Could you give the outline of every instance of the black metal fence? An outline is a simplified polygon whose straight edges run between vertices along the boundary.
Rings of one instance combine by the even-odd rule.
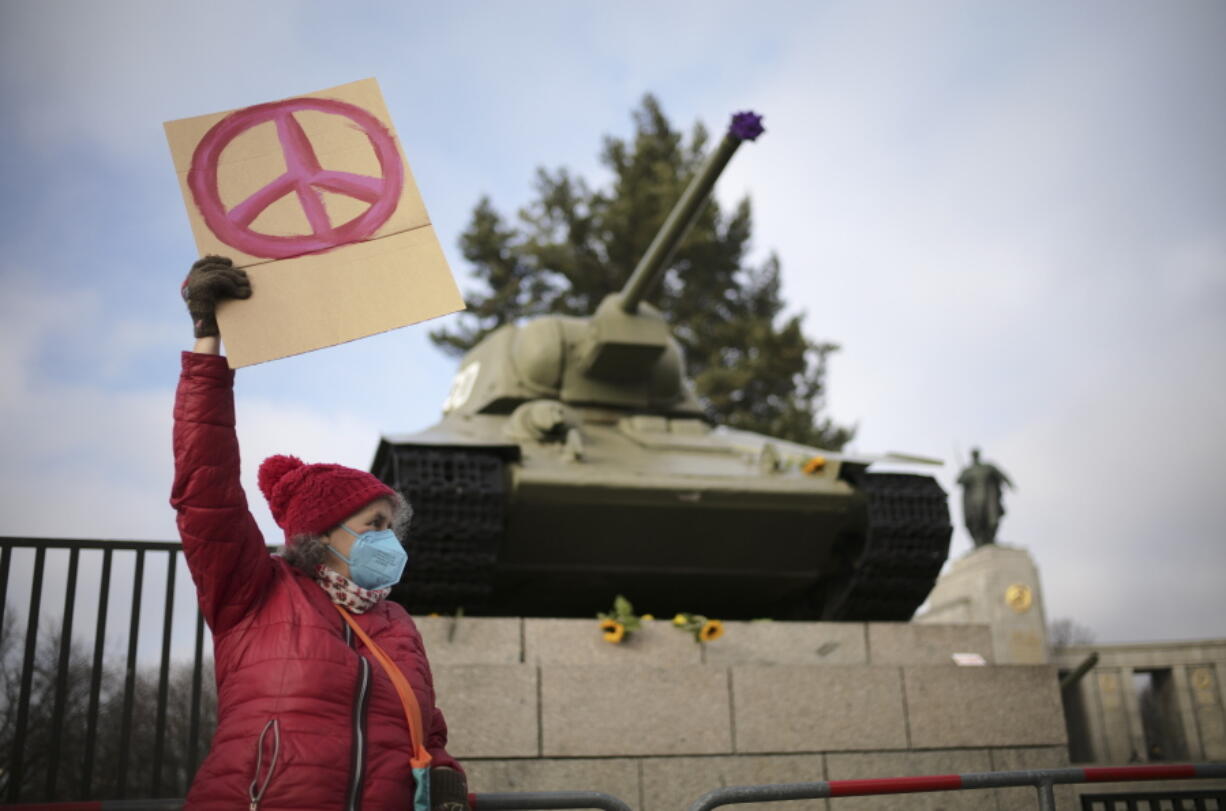
[[[1083,794],[1080,799],[1082,811],[1226,811],[1226,789],[1221,790],[1140,792],[1128,794],[1113,793],[1109,794]]]
[[[5,705],[0,722],[0,799],[7,802],[183,796],[206,750],[215,721],[211,665],[211,652],[205,657],[205,624],[197,608],[194,619],[194,641],[188,663],[179,662],[172,681],[172,636],[181,548],[179,543],[20,538],[4,537],[0,539],[0,667]],[[107,661],[108,616],[122,609],[123,595],[111,593],[118,557],[132,580],[125,654],[120,663]],[[166,563],[162,604],[142,606],[148,564],[161,556]],[[161,634],[155,666],[141,670],[142,629]],[[73,644],[78,616],[93,611],[93,643]],[[25,572],[29,571],[29,596],[22,636],[14,628],[21,625],[20,606],[9,606],[10,593],[26,588]],[[47,616],[57,608],[56,593],[66,553],[61,617]],[[96,605],[78,606],[77,591],[89,591],[97,584]],[[45,590],[49,554],[55,555],[56,575]],[[18,558],[23,581],[11,582]],[[143,615],[157,618],[142,624]]]

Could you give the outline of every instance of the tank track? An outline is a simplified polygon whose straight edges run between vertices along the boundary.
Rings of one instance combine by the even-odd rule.
[[[410,556],[404,578],[391,595],[412,613],[451,613],[460,609],[478,613],[490,599],[496,567],[498,544],[504,530],[506,487],[503,458],[489,451],[409,446],[395,448],[395,486],[414,508],[406,547]]]
[[[858,621],[908,621],[928,596],[947,557],[952,530],[946,494],[935,480],[926,476],[886,473],[866,473],[857,484],[867,500],[868,528],[863,549],[851,563],[850,577],[833,587],[825,602],[822,619]]]

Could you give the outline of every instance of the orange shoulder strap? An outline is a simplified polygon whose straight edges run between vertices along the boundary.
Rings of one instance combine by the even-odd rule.
[[[429,766],[432,759],[424,746],[423,730],[420,706],[407,680],[396,664],[391,659],[360,627],[346,609],[339,605],[333,604],[387,673],[401,700],[405,716],[410,732],[414,753],[411,759],[411,767],[422,768]]]

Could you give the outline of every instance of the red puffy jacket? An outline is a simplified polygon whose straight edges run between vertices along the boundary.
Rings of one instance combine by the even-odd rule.
[[[240,486],[231,371],[223,357],[185,352],[174,412],[175,479],[171,500],[202,611],[213,633],[219,721],[210,750],[189,792],[187,808],[338,809],[411,809],[414,786],[410,764],[410,737],[399,697],[384,670],[355,636],[315,580],[268,552]],[[461,767],[445,751],[447,728],[434,696],[429,665],[420,636],[407,611],[386,599],[365,613],[354,615],[359,626],[399,665],[420,703],[427,748],[435,766]]]

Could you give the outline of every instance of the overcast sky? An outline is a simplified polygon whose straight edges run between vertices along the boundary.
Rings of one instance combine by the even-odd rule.
[[[1041,568],[1048,618],[1072,617],[1106,642],[1226,637],[1226,539],[1221,506],[1226,474],[1226,5],[1219,2],[738,3],[734,2],[307,3],[0,3],[0,158],[6,190],[0,214],[0,498],[0,534],[173,540],[169,430],[179,351],[191,341],[177,286],[196,255],[161,122],[267,101],[376,76],[453,270],[469,286],[456,240],[481,194],[509,214],[528,199],[536,166],[565,166],[599,184],[607,178],[595,160],[603,134],[629,135],[631,110],[646,92],[656,93],[675,125],[720,127],[733,110],[762,112],[768,134],[739,152],[716,192],[728,204],[748,193],[754,203],[756,258],[775,252],[783,263],[783,296],[813,338],[842,344],[829,372],[830,413],[859,427],[856,450],[920,452],[950,460],[937,475],[953,496],[955,558],[972,548],[960,521],[955,460],[977,444],[1016,481],[999,539],[1031,550]],[[455,363],[430,346],[424,325],[239,372],[238,411],[248,493],[269,538],[279,538],[253,483],[258,460],[277,451],[367,468],[380,434],[416,430],[436,421]]]

